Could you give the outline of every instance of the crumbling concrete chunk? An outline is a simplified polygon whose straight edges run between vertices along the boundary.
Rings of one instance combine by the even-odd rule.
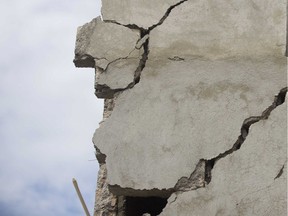
[[[130,55],[135,48],[137,42],[140,38],[140,32],[137,30],[132,30],[123,26],[111,23],[104,23],[99,16],[90,22],[78,28],[77,34],[74,63],[78,66],[86,66],[82,61],[88,58],[95,61],[97,66],[97,59],[100,61],[98,65],[102,65],[100,66],[103,67],[103,59],[107,61],[106,64],[120,58],[136,57],[140,58],[139,53],[133,52],[134,56]],[[95,67],[95,64],[92,66],[91,63],[86,65],[88,67]]]

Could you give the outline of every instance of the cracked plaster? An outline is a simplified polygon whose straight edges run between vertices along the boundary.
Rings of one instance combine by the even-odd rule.
[[[150,0],[143,1],[139,0],[128,0],[124,1],[114,0],[102,0],[102,7],[101,12],[104,20],[112,20],[122,24],[123,25],[135,25],[141,28],[147,29],[151,26],[156,25],[171,5],[178,4],[179,0],[156,0],[158,1]],[[149,8],[149,10],[146,9]],[[118,12],[121,11],[121,13]]]
[[[185,0],[181,1],[125,1],[103,0],[102,14],[104,22],[99,18],[79,29],[77,36],[75,66],[96,67],[96,96],[101,97],[112,98],[117,91],[117,99],[113,103],[114,111],[109,111],[110,118],[103,122],[94,135],[93,141],[100,156],[105,158],[108,172],[104,183],[109,186],[109,190],[118,195],[137,196],[162,196],[166,197],[174,191],[162,215],[286,215],[286,187],[284,183],[287,162],[282,160],[287,154],[286,139],[282,136],[287,134],[286,119],[280,118],[285,115],[284,105],[266,120],[257,122],[257,126],[252,126],[251,133],[240,150],[219,159],[211,171],[212,181],[206,181],[207,168],[204,162],[218,157],[219,153],[227,151],[238,137],[243,120],[250,116],[259,116],[273,101],[273,95],[286,85],[286,60],[283,56],[286,48],[286,0],[275,1],[267,0],[244,0],[227,2],[223,0],[218,2]],[[96,65],[91,64],[91,59],[96,60]],[[121,29],[120,34],[114,29]]]
[[[75,56],[74,62],[77,67],[94,67],[99,70],[96,82],[97,82],[99,86],[105,86],[110,89],[124,89],[131,83],[134,81],[134,74],[137,69],[143,54],[143,49],[139,43],[140,37],[140,31],[127,28],[116,24],[103,22],[100,17],[94,19],[90,22],[78,28],[76,43]]]
[[[284,104],[279,106],[273,111],[268,119],[259,122],[251,127],[250,133],[241,149],[220,160],[212,171],[213,178],[210,184],[205,188],[173,195],[168,201],[167,206],[160,215],[163,216],[175,215],[188,216],[205,215],[240,216],[253,215],[257,216],[270,215],[276,215],[283,216],[287,214],[287,148],[286,144],[287,138],[287,102]],[[284,174],[275,179],[280,170],[283,166],[285,164]]]
[[[242,123],[247,117],[259,115],[273,102],[274,96],[272,92],[277,93],[286,83],[286,58],[268,59],[251,59],[211,61],[200,60],[175,62],[154,62],[148,60],[147,64],[142,73],[141,82],[132,89],[127,90],[121,94],[117,100],[111,117],[104,122],[94,135],[93,142],[107,157],[108,181],[110,185],[118,185],[124,188],[132,188],[139,190],[156,188],[161,189],[172,189],[180,176],[189,176],[201,158],[207,159],[215,157],[230,148],[239,134]],[[278,71],[272,74],[271,71]]]

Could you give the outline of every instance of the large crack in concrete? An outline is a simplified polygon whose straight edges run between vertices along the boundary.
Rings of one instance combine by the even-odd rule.
[[[134,87],[140,80],[141,74],[144,68],[145,68],[146,62],[148,60],[149,50],[149,35],[152,30],[158,26],[163,24],[163,23],[167,18],[173,9],[178,6],[189,0],[183,0],[169,7],[158,23],[155,24],[146,29],[142,28],[135,24],[131,24],[125,25],[120,23],[115,20],[103,20],[103,22],[117,24],[115,25],[120,25],[128,28],[132,30],[136,30],[140,31],[141,38],[137,41],[135,48],[139,50],[142,46],[144,50],[144,51],[139,62],[139,64],[134,73],[134,78],[132,82],[128,84],[125,88],[121,88],[113,89],[108,86],[109,85],[103,84],[96,84],[95,89],[96,89],[95,93],[98,98],[113,98],[113,95],[118,92],[122,92],[128,89],[130,89]],[[89,63],[89,65],[95,64],[94,58],[93,60],[90,55],[86,57],[88,58],[84,60]],[[117,59],[107,65],[107,69],[108,68],[110,64],[121,59],[128,59],[128,55],[127,57]]]
[[[149,37],[145,37],[146,35],[147,34],[141,31],[141,38],[137,41],[135,50],[136,49],[140,49],[142,46],[144,51],[139,61],[139,62],[138,66],[134,72],[134,77],[132,82],[128,84],[125,88],[121,88],[113,89],[108,86],[109,85],[104,84],[100,84],[96,83],[95,89],[95,93],[98,98],[113,98],[115,94],[116,93],[125,91],[125,90],[133,88],[140,80],[141,73],[145,67],[149,52]],[[109,65],[115,62],[121,60],[126,59],[129,57],[128,56],[124,58],[120,58],[113,61],[108,64],[106,69],[108,69]],[[146,40],[142,40],[143,44],[139,45],[139,41],[144,38]],[[100,70],[99,67],[98,70]]]
[[[253,116],[249,117],[244,120],[240,130],[240,134],[238,138],[231,148],[215,157],[211,159],[200,159],[196,167],[188,179],[188,177],[181,177],[175,185],[174,187],[174,191],[179,192],[183,192],[188,191],[195,190],[199,188],[204,187],[210,183],[212,179],[212,170],[216,164],[220,159],[224,158],[229,155],[240,149],[249,134],[249,130],[252,125],[262,120],[267,120],[269,117],[272,111],[285,102],[285,98],[287,93],[287,87],[281,89],[279,93],[275,97],[273,103],[258,116]],[[275,178],[278,178],[283,174],[284,164]]]

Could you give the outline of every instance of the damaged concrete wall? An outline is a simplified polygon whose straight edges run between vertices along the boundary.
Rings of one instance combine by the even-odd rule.
[[[102,0],[102,18],[98,17],[78,29],[74,62],[77,67],[95,67],[95,93],[98,98],[105,98],[104,117],[99,129],[94,133],[93,141],[100,166],[95,208],[95,215],[141,215],[145,213],[152,215],[244,215],[276,215],[283,216],[287,214],[287,117],[286,101],[287,85],[287,61],[285,54],[287,43],[287,0],[233,0],[229,1],[191,0],[161,0],[157,1],[123,0]]]

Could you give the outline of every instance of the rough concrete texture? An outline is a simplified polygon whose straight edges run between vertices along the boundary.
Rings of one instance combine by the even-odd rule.
[[[77,35],[75,53],[75,60],[81,60],[81,58],[87,56],[91,57],[96,60],[96,67],[97,65],[97,60],[105,60],[109,63],[121,58],[134,57],[139,57],[139,53],[135,52],[131,52],[135,50],[135,46],[140,38],[140,32],[136,30],[131,30],[122,26],[111,23],[107,23],[102,21],[100,17],[97,17],[90,22],[78,28]],[[107,69],[106,68],[102,66],[103,69]]]
[[[99,72],[97,78],[97,82],[99,86],[111,89],[124,89],[130,84],[134,82],[134,74],[138,67],[140,59],[142,58],[143,50],[141,43],[139,46],[140,34],[140,30],[132,30],[128,28],[110,23],[103,22],[100,17],[94,19],[90,22],[78,28],[76,43],[75,56],[74,62],[77,67],[95,67]]]
[[[97,186],[95,207],[94,212],[94,216],[117,216],[118,209],[117,206],[117,196],[116,196],[109,192],[107,181],[106,182],[107,173],[106,164],[101,164],[99,170],[98,175]]]
[[[242,0],[220,1],[201,0],[155,1],[125,0],[121,1],[103,0],[102,14],[103,20],[98,18],[78,29],[74,64],[78,66],[94,67],[96,71],[95,89],[98,97],[105,98],[104,121],[94,134],[93,141],[96,147],[97,158],[101,166],[105,165],[105,181],[100,177],[99,201],[95,215],[100,215],[105,206],[117,202],[113,207],[118,209],[117,216],[132,215],[129,211],[129,201],[125,209],[125,197],[131,201],[135,196],[146,197],[155,196],[164,200],[171,195],[161,215],[244,215],[286,215],[287,189],[286,183],[287,151],[287,126],[285,97],[287,90],[287,60],[284,56],[286,43],[287,0]],[[150,211],[142,211],[152,215]]]
[[[173,9],[163,24],[154,29],[150,34],[150,59],[162,57],[170,58],[175,56],[187,58],[196,58],[203,57],[212,59],[223,58],[228,58],[235,56],[284,55],[286,46],[286,10],[287,0],[281,0],[276,1],[266,0],[234,0],[230,1],[222,0],[217,1],[203,0],[188,0]]]
[[[120,59],[108,65],[107,70],[101,73],[100,73],[99,77],[96,81],[98,85],[106,85],[110,87],[112,89],[121,89],[126,88],[129,84],[133,82],[134,78],[135,71],[139,64],[139,60],[138,58],[134,58],[132,59]]]
[[[155,1],[149,0],[144,1],[142,0],[128,0],[124,1],[114,0],[102,0],[102,8],[101,12],[104,20],[115,21],[124,25],[136,25],[142,28],[147,29],[151,26],[157,24],[169,8],[179,2],[179,0],[159,0]]]
[[[101,125],[94,135],[94,143],[107,157],[108,180],[110,185],[119,185],[124,188],[145,189],[168,189],[173,188],[179,178],[190,175],[200,159],[209,159],[230,148],[238,137],[242,123],[248,117],[261,114],[273,101],[274,95],[278,93],[281,88],[286,85],[286,58],[272,59],[268,58],[259,60],[244,60],[208,61],[200,60],[176,62],[172,61],[166,62],[148,62],[142,74],[141,82],[133,88],[122,93],[117,100],[112,116]],[[278,71],[272,74],[271,71]]]
[[[267,120],[261,121],[255,124],[251,127],[249,135],[239,151],[237,151],[220,160],[215,166],[212,172],[212,182],[205,188],[199,189],[195,191],[185,192],[181,194],[171,196],[165,209],[160,215],[167,216],[173,216],[177,215],[186,216],[211,215],[232,216],[245,216],[249,215],[258,216],[268,216],[272,215],[283,216],[287,215],[287,113],[287,102],[275,109]]]

